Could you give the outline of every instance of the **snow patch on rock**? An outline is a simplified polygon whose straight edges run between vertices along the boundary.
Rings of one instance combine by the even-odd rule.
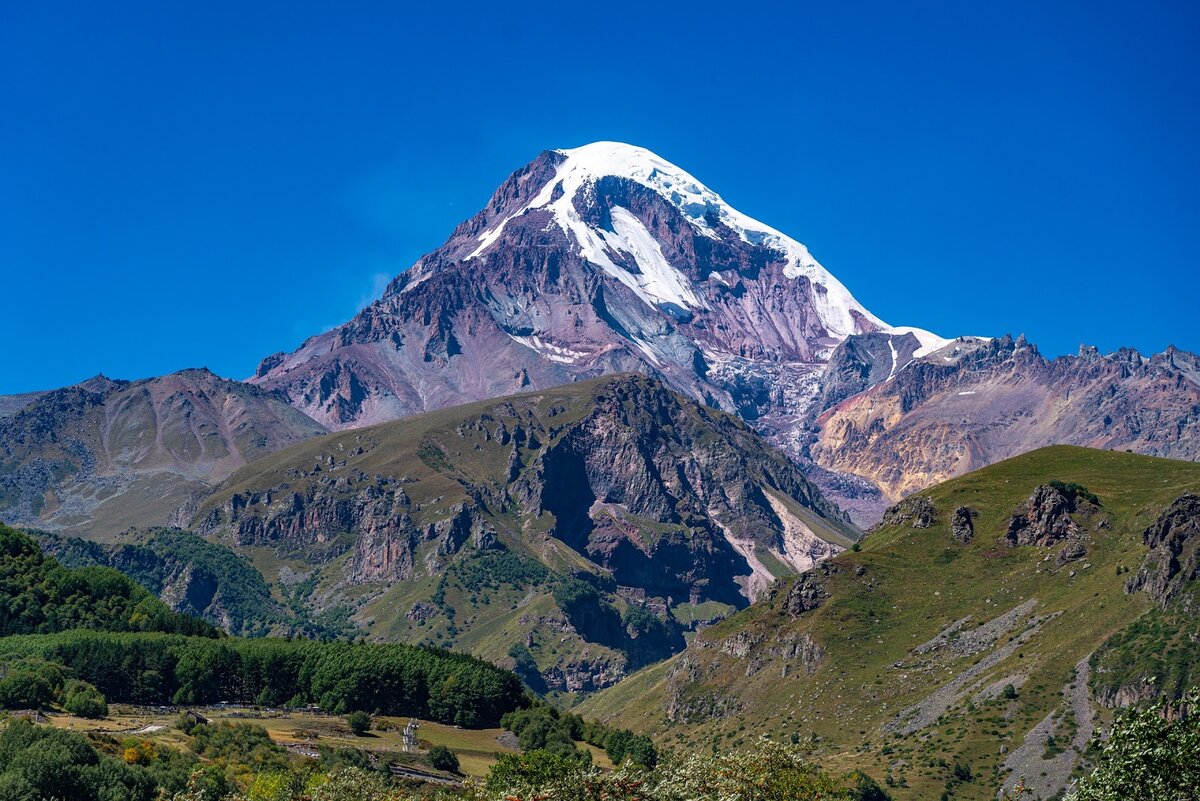
[[[691,308],[707,305],[696,293],[688,278],[668,263],[662,252],[659,244],[640,220],[624,207],[614,207],[610,214],[614,233],[599,231],[600,235],[612,249],[627,253],[633,257],[641,271],[639,276],[610,263],[604,270],[626,285],[648,304],[672,303]]]

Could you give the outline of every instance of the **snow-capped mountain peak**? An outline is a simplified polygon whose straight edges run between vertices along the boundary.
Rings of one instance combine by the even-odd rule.
[[[639,371],[659,375],[684,392],[772,429],[786,447],[803,434],[804,415],[820,391],[819,378],[837,348],[854,336],[868,337],[872,369],[882,379],[897,375],[913,361],[946,345],[947,341],[917,329],[892,329],[870,312],[796,240],[736,210],[694,176],[645,148],[614,142],[599,142],[572,149],[546,151],[510,175],[479,212],[459,225],[446,242],[393,281],[382,298],[345,325],[307,341],[298,351],[264,359],[254,382],[286,391],[295,404],[331,428],[378,422],[411,413],[612,372]]]
[[[576,148],[553,151],[562,157],[555,173],[536,196],[478,236],[478,245],[467,259],[477,258],[498,240],[510,221],[532,209],[547,208],[563,231],[573,235],[585,258],[622,282],[649,304],[672,303],[691,309],[705,304],[682,270],[668,262],[644,225],[629,213],[617,208],[612,216],[613,231],[605,231],[583,221],[576,207],[576,198],[603,177],[612,177],[630,180],[652,190],[671,203],[699,233],[717,240],[723,235],[718,226],[731,230],[745,243],[781,252],[785,259],[784,276],[793,279],[802,276],[823,289],[814,299],[817,313],[829,336],[838,340],[863,331],[863,320],[879,329],[887,325],[858,302],[846,287],[814,258],[803,244],[769,226],[738,211],[689,173],[645,148],[618,142],[600,141]],[[638,277],[614,263],[611,252],[630,254],[641,270]],[[724,280],[718,272],[709,278],[719,282]]]

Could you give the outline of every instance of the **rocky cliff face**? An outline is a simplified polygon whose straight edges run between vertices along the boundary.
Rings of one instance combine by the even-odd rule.
[[[1074,494],[1049,484],[1037,486],[1032,495],[1017,509],[1009,520],[1006,535],[1008,542],[1013,545],[1034,545],[1042,547],[1049,547],[1078,534],[1079,528],[1072,516],[1079,508]]]
[[[1128,583],[1127,591],[1144,591],[1160,606],[1165,607],[1182,595],[1192,582],[1200,579],[1200,495],[1184,494],[1162,512],[1156,522],[1143,532],[1143,541],[1151,549],[1137,573]]]
[[[199,532],[239,547],[264,546],[323,567],[330,578],[329,598],[399,592],[481,561],[523,559],[542,564],[541,592],[550,592],[559,580],[581,576],[600,591],[604,605],[587,619],[614,618],[599,635],[570,617],[573,637],[625,653],[616,663],[608,653],[569,654],[582,665],[632,664],[645,660],[639,632],[665,626],[653,639],[672,642],[676,611],[712,601],[735,610],[767,590],[776,577],[803,570],[846,547],[855,531],[785,456],[769,447],[740,419],[689,401],[651,378],[623,375],[443,411],[313,440],[260,461],[239,472],[201,508],[193,524]],[[470,640],[466,611],[448,617],[434,602],[436,583],[422,602],[440,610],[433,624],[428,613],[411,617],[412,598],[400,615],[375,609],[375,625],[401,626],[412,635],[445,623]],[[561,674],[567,663],[540,651],[545,681],[566,686],[582,679]],[[347,553],[335,580],[325,565]]]
[[[31,402],[0,420],[0,515],[9,523],[46,529],[86,531],[101,537],[134,526],[165,524],[175,510],[249,461],[324,431],[320,425],[269,393],[239,382],[223,380],[206,370],[189,370],[163,377],[134,382],[114,381],[101,376],[79,385],[36,395]]]
[[[866,479],[883,490],[880,503],[918,491],[937,482],[1044,445],[1065,443],[1191,460],[1200,457],[1200,373],[1196,356],[1173,349],[1148,358],[1128,349],[1104,356],[1086,347],[1078,355],[1048,360],[1021,337],[988,340],[962,340],[908,363],[890,378],[850,397],[840,397],[867,380],[849,384],[841,378],[831,381],[822,396],[830,405],[814,417],[815,435],[806,451],[821,468]],[[833,364],[858,364],[849,355],[835,355]],[[853,337],[842,349],[861,349]]]

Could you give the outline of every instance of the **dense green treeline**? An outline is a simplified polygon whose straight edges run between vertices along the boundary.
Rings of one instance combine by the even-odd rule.
[[[274,706],[317,704],[327,711],[342,713],[354,710],[415,716],[468,727],[496,725],[504,714],[525,704],[523,687],[515,674],[467,655],[411,646],[273,639],[201,638],[162,634],[74,631],[50,635],[13,636],[0,640],[0,660],[35,657],[62,665],[70,674],[95,686],[109,702],[148,704],[206,704],[224,702]]]
[[[50,633],[74,629],[98,629],[108,631],[162,632],[209,637],[217,636],[217,630],[203,621],[174,612],[144,588],[117,570],[101,567],[67,568],[42,553],[37,541],[0,523],[0,635]]]

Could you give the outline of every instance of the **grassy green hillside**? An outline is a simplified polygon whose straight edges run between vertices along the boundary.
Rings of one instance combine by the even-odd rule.
[[[1141,535],[1177,497],[1200,490],[1200,464],[1064,446],[1043,449],[986,468],[923,492],[936,513],[931,526],[922,529],[896,516],[863,539],[860,550],[846,552],[795,582],[778,584],[771,597],[700,633],[684,653],[641,672],[584,702],[584,715],[661,736],[661,744],[720,750],[764,734],[807,745],[819,761],[836,768],[860,767],[891,782],[897,799],[992,798],[1001,782],[1023,774],[1038,796],[1050,797],[1070,773],[1094,723],[1111,715],[1088,696],[1112,682],[1110,645],[1147,625],[1137,620],[1154,605],[1145,592],[1126,593],[1125,584],[1148,552]],[[1011,517],[1038,486],[1053,481],[1077,483],[1098,497],[1099,509],[1082,502],[1073,519],[1084,556],[1060,564],[1063,546],[1015,545],[1006,537]],[[973,538],[964,544],[951,533],[956,508],[976,509]],[[1173,658],[1177,671],[1191,659],[1186,647],[1161,632],[1158,641],[1180,649]],[[1178,613],[1170,610],[1152,615],[1157,622]]]

